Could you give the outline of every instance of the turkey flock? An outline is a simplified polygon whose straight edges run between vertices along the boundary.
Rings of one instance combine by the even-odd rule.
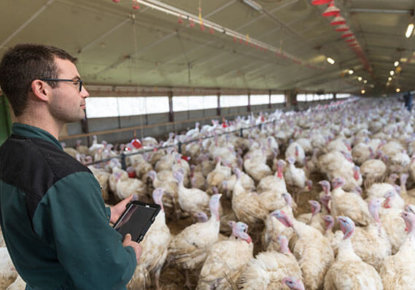
[[[183,134],[170,134],[168,140],[160,142],[150,136],[124,144],[116,152],[111,144],[94,142],[89,148],[80,144],[73,148],[65,148],[68,154],[87,164],[101,159],[114,158],[109,161],[88,166],[101,185],[103,198],[110,205],[133,194],[140,201],[158,203],[162,209],[142,242],[142,256],[127,289],[366,289],[415,289],[415,118],[396,98],[368,99],[355,99],[317,106],[301,112],[283,112],[278,110],[271,114],[236,118],[235,120],[196,127]],[[125,171],[118,158],[120,152],[127,153]]]

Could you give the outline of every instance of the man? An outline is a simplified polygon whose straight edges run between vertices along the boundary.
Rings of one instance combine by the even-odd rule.
[[[104,206],[99,185],[89,169],[65,153],[57,139],[64,123],[78,121],[85,117],[85,100],[89,95],[83,84],[75,64],[76,59],[63,50],[49,46],[22,44],[10,49],[4,56],[0,64],[0,86],[8,98],[16,117],[17,122],[13,124],[12,133],[0,149],[0,221],[5,241],[14,264],[18,272],[27,284],[27,289],[124,289],[133,274],[141,253],[141,247],[128,235],[124,238],[109,225],[109,221],[115,222],[125,208],[131,197],[110,208]]]

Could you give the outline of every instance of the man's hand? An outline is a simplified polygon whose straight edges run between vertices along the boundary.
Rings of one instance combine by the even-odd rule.
[[[142,249],[140,245],[136,242],[131,240],[131,236],[130,234],[126,234],[126,235],[123,242],[123,246],[125,247],[129,246],[133,248],[135,252],[136,256],[137,263],[138,265],[139,261],[141,255]]]
[[[131,195],[118,203],[114,206],[112,206],[110,207],[111,213],[110,221],[113,225],[118,220],[121,215],[125,210],[128,203],[133,199],[133,195]]]

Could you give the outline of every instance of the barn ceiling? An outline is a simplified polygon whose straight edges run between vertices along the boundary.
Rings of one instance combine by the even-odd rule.
[[[257,10],[240,0],[120,0],[118,4],[111,0],[1,0],[0,5],[0,55],[17,43],[28,42],[54,45],[65,49],[78,58],[78,67],[84,81],[90,85],[223,88],[281,90],[296,89],[302,91],[349,92],[360,92],[362,88],[377,94],[394,91],[399,87],[402,91],[413,90],[415,71],[414,37],[406,38],[405,33],[408,24],[413,20],[414,0],[335,0],[334,3],[347,23],[352,37],[342,38],[343,32],[337,32],[330,22],[335,18],[322,16],[328,5],[312,5],[310,0],[257,0],[253,2],[259,6]],[[333,58],[336,62],[330,65],[326,60],[327,56]],[[394,66],[394,61],[400,61],[399,66]],[[392,69],[395,73],[388,82]]]

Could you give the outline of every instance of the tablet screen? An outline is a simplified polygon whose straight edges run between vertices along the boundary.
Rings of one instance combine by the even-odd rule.
[[[124,236],[128,233],[130,233],[133,240],[138,242],[142,240],[145,234],[153,222],[160,209],[159,205],[153,204],[146,204],[135,201],[135,202],[129,204],[125,212],[121,216],[119,220],[115,223],[114,227],[120,234]]]

